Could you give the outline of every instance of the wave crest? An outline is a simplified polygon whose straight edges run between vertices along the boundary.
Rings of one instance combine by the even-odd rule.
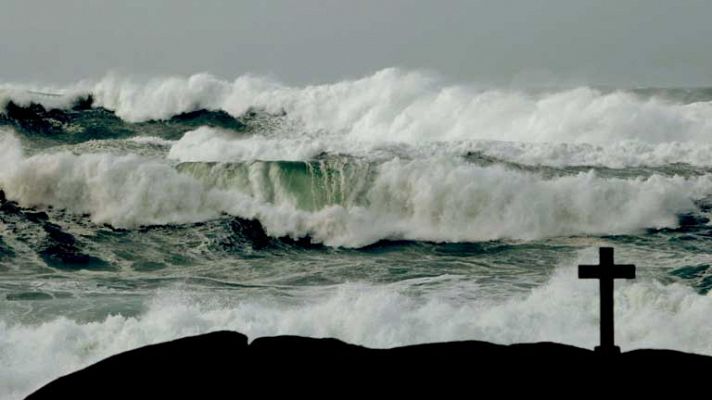
[[[690,177],[654,175],[632,179],[603,178],[592,172],[549,178],[534,173],[512,170],[496,165],[485,167],[450,158],[434,158],[419,160],[394,160],[366,165],[339,161],[334,164],[312,165],[308,163],[256,162],[230,167],[220,164],[184,166],[178,170],[164,162],[132,155],[47,153],[24,157],[18,138],[4,134],[1,141],[0,162],[7,166],[0,173],[0,185],[9,198],[25,206],[54,206],[90,216],[94,222],[129,228],[149,224],[176,224],[201,221],[226,213],[243,218],[259,220],[270,236],[310,237],[315,241],[332,246],[360,247],[384,239],[400,239],[456,242],[501,239],[534,239],[564,235],[633,233],[645,228],[677,227],[679,214],[698,210],[693,201],[712,193],[712,175]]]
[[[512,90],[478,89],[463,85],[447,85],[423,73],[390,68],[358,80],[348,80],[330,84],[297,87],[285,85],[263,78],[246,75],[231,81],[222,80],[207,74],[199,74],[184,78],[155,79],[141,83],[111,75],[92,85],[85,82],[58,90],[65,95],[51,97],[28,94],[27,87],[4,87],[4,97],[30,99],[56,107],[69,107],[71,99],[82,93],[93,95],[96,105],[112,110],[120,117],[131,122],[168,119],[173,116],[202,109],[227,112],[235,117],[241,116],[251,109],[260,109],[272,113],[286,112],[290,119],[298,125],[300,132],[339,132],[351,140],[417,142],[473,140],[499,140],[533,142],[609,143],[624,140],[637,140],[645,143],[688,142],[710,143],[712,129],[712,102],[700,102],[685,104],[653,95],[647,97],[624,91],[605,92],[587,87],[539,93]]]

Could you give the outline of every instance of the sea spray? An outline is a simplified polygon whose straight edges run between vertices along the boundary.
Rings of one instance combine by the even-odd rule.
[[[229,82],[206,74],[155,79],[142,83],[112,74],[90,86],[85,82],[64,88],[54,88],[61,96],[36,95],[31,86],[8,86],[3,92],[8,100],[21,95],[21,105],[33,101],[51,107],[69,106],[73,97],[93,95],[95,106],[107,108],[128,121],[164,120],[179,114],[199,110],[224,110],[236,118],[255,108],[273,114],[284,113],[306,132],[343,132],[348,138],[366,140],[384,140],[406,142],[448,141],[482,139],[533,142],[574,142],[605,143],[624,140],[638,140],[645,143],[681,142],[692,141],[710,144],[712,105],[704,101],[685,104],[662,97],[646,97],[623,91],[606,92],[587,87],[535,93],[520,90],[476,89],[467,86],[447,85],[426,74],[395,69],[385,69],[363,78],[330,84],[299,87],[288,86],[259,77],[246,75]]]
[[[554,341],[591,348],[597,343],[597,285],[576,280],[575,268],[568,266],[556,270],[549,282],[527,294],[519,294],[508,300],[493,301],[478,296],[478,283],[451,278],[452,284],[414,296],[408,292],[415,282],[404,281],[388,285],[353,283],[302,293],[308,299],[294,304],[284,297],[239,298],[229,295],[162,290],[147,302],[147,311],[138,317],[110,316],[100,321],[85,323],[60,317],[35,325],[0,323],[0,354],[4,354],[0,376],[0,393],[3,397],[18,393],[27,393],[53,378],[88,365],[106,356],[143,345],[216,330],[231,329],[247,334],[249,338],[287,334],[321,337],[335,337],[352,343],[381,348],[439,341],[476,339],[504,343]],[[637,348],[667,348],[712,355],[709,339],[712,325],[707,317],[712,310],[712,298],[698,295],[691,290],[678,284],[664,285],[648,282],[618,283],[616,291],[617,341],[625,351]],[[31,352],[33,357],[24,357]]]
[[[89,214],[92,221],[122,228],[144,225],[198,222],[218,217],[222,213],[260,221],[271,236],[310,237],[315,241],[332,246],[360,247],[384,239],[399,239],[458,242],[508,238],[531,240],[554,236],[634,233],[646,228],[677,227],[677,214],[696,211],[693,201],[712,193],[712,181],[707,175],[691,178],[654,176],[631,179],[604,179],[591,172],[548,179],[535,174],[510,170],[501,166],[482,167],[459,160],[436,158],[410,161],[395,159],[345,174],[345,169],[307,178],[308,168],[293,170],[286,164],[253,163],[242,168],[223,170],[222,184],[193,167],[182,173],[166,163],[131,155],[53,153],[22,157],[18,140],[6,135],[2,162],[11,163],[13,167],[0,172],[0,183],[9,198],[27,207],[55,207],[79,214]],[[335,182],[353,193],[328,191]],[[297,184],[295,178],[301,175],[312,183]],[[306,195],[312,198],[309,205],[304,204]],[[313,190],[321,192],[314,198]]]

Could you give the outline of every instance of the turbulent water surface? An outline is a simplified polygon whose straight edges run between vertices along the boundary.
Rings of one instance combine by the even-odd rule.
[[[638,264],[638,280],[617,283],[617,338],[623,348],[661,347],[712,354],[712,287],[710,210],[712,206],[712,95],[711,89],[621,90],[586,88],[527,91],[448,85],[421,73],[387,69],[362,79],[318,86],[294,87],[247,75],[231,82],[204,75],[137,82],[112,76],[97,82],[53,87],[0,84],[0,397],[19,397],[58,376],[118,352],[141,345],[219,329],[235,329],[253,337],[281,334],[327,336],[375,347],[460,339],[490,340],[495,342],[556,341],[592,348],[597,342],[597,284],[576,280],[576,264],[595,262],[597,246],[615,246],[617,261]]]

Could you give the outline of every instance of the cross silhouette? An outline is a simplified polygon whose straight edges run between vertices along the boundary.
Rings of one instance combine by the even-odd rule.
[[[627,279],[635,279],[635,265],[614,265],[613,247],[601,247],[599,249],[600,265],[579,265],[578,274],[580,279],[599,279],[600,287],[600,345],[594,349],[598,352],[608,354],[616,354],[620,353],[620,348],[614,344],[614,302],[613,295],[614,279],[622,278]]]

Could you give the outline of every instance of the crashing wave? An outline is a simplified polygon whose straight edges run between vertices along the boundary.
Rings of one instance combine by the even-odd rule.
[[[392,152],[410,154],[483,152],[487,155],[518,163],[554,165],[595,165],[617,167],[686,163],[699,166],[711,166],[708,155],[712,149],[712,103],[706,94],[692,103],[688,92],[672,95],[666,91],[607,91],[585,87],[538,92],[507,89],[480,89],[469,86],[447,84],[426,74],[395,69],[385,69],[365,78],[311,86],[289,86],[263,78],[246,75],[232,81],[222,80],[206,74],[158,79],[140,82],[112,75],[94,83],[85,82],[69,87],[39,88],[4,85],[0,90],[0,118],[11,119],[15,125],[69,131],[100,129],[103,123],[112,125],[93,138],[112,137],[110,131],[126,135],[155,136],[176,140],[187,131],[205,125],[233,131],[248,131],[255,134],[250,141],[235,141],[217,130],[186,135],[173,149],[173,157],[182,161],[242,161],[247,159],[304,160],[322,152],[358,155]],[[82,99],[108,114],[100,121],[86,113],[73,114],[72,108]],[[54,91],[63,95],[49,96],[36,91]],[[146,122],[154,125],[141,131]],[[13,118],[19,113],[30,117]]]
[[[249,110],[258,109],[275,114],[285,113],[307,131],[343,132],[352,139],[401,141],[406,142],[467,140],[480,139],[537,142],[580,142],[603,143],[624,140],[639,140],[645,143],[680,142],[693,141],[710,143],[712,103],[708,101],[689,103],[672,100],[664,96],[645,96],[628,91],[607,92],[585,87],[567,90],[536,93],[512,90],[476,89],[468,86],[444,84],[426,74],[395,69],[385,69],[365,78],[328,84],[299,87],[288,86],[263,78],[246,75],[231,81],[222,80],[206,74],[199,74],[184,78],[155,79],[141,83],[111,75],[94,84],[83,83],[62,89],[54,89],[66,95],[55,97],[32,95],[27,88],[6,87],[4,98],[25,104],[32,101],[50,108],[67,108],[80,96],[92,95],[96,106],[111,110],[124,120],[132,122],[169,119],[177,115],[201,110],[224,111],[235,117],[245,115]]]
[[[162,161],[134,155],[47,153],[25,156],[16,137],[5,134],[1,139],[0,161],[7,167],[0,171],[0,184],[9,198],[25,206],[62,208],[78,214],[88,214],[94,222],[129,228],[149,224],[181,224],[215,218],[224,213],[247,219],[258,219],[270,236],[311,237],[314,241],[333,246],[361,247],[383,239],[401,239],[443,242],[479,241],[505,238],[526,240],[568,235],[631,233],[646,228],[676,227],[678,223],[677,215],[697,210],[693,200],[712,194],[712,175],[687,177],[654,175],[630,179],[603,178],[592,172],[550,178],[497,165],[482,167],[461,159],[439,158],[408,160],[395,159],[375,164],[344,163],[336,160],[329,164],[251,162],[243,165],[198,164],[175,167]]]
[[[535,167],[546,166],[559,168],[568,167],[597,167],[621,169],[625,168],[679,166],[687,165],[694,169],[712,167],[712,145],[692,142],[678,142],[649,144],[633,141],[624,141],[603,145],[584,143],[535,143],[480,140],[443,143],[412,144],[371,141],[351,141],[337,134],[313,134],[287,135],[263,134],[243,135],[227,130],[208,127],[201,127],[185,133],[171,148],[168,157],[181,162],[241,162],[255,160],[277,160],[300,161],[317,159],[325,155],[342,155],[371,160],[386,160],[394,158],[409,159],[438,157],[469,158],[473,155],[503,162]]]

